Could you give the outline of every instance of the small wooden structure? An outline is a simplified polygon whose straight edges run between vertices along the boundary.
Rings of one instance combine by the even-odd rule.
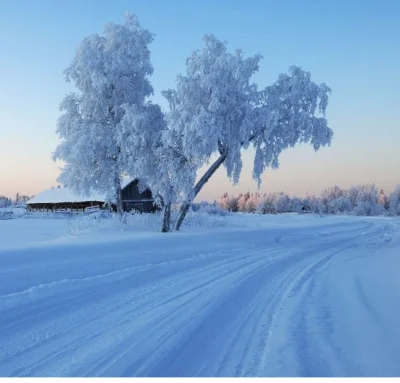
[[[150,189],[146,189],[142,192],[140,192],[138,183],[140,182],[136,179],[127,183],[122,189],[122,198],[125,211],[130,211],[135,210],[141,212],[154,212],[160,209],[154,204],[154,199],[152,193]]]
[[[81,196],[77,195],[67,187],[56,188],[45,190],[26,202],[29,211],[42,211],[65,212],[89,212],[100,209],[110,209],[115,210],[115,205],[107,203],[107,199],[103,196],[96,193],[92,193],[88,196]],[[125,211],[154,212],[158,210],[154,203],[154,199],[150,190],[147,189],[142,192],[139,191],[138,179],[124,179],[122,183],[122,197]]]

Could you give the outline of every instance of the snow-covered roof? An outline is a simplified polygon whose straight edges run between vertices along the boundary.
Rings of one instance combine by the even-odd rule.
[[[86,202],[94,201],[99,202],[106,202],[105,196],[101,194],[92,192],[90,196],[84,196],[78,195],[71,190],[67,187],[62,187],[58,188],[48,189],[41,192],[26,202],[27,205],[31,204],[44,203],[61,203],[65,202],[69,203]],[[122,190],[137,178],[126,177],[122,177],[121,184]]]
[[[123,189],[130,184],[133,180],[134,182],[135,178],[127,177],[122,177],[121,184],[121,188]]]
[[[26,202],[27,205],[41,203],[61,203],[65,202],[69,203],[84,202],[96,201],[97,202],[105,202],[105,196],[97,193],[93,193],[89,196],[82,196],[78,195],[71,190],[67,187],[62,187],[60,188],[48,189],[41,192],[31,199]]]

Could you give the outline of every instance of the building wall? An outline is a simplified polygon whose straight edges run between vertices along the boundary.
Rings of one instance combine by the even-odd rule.
[[[31,204],[27,205],[28,210],[31,211],[45,210],[46,211],[57,211],[67,209],[84,211],[86,208],[98,206],[98,207],[102,208],[105,202],[97,201],[86,201],[88,202],[70,203],[66,202],[62,203],[43,203]]]
[[[122,197],[124,205],[124,209],[127,211],[135,210],[141,212],[154,212],[158,210],[158,208],[154,206],[154,202],[152,194],[150,190],[146,189],[144,192],[140,193],[138,186],[138,181],[136,180],[126,186],[122,191]]]
[[[147,189],[142,193],[139,192],[138,183],[137,179],[126,186],[122,191],[122,195],[123,201],[153,199],[151,191]]]

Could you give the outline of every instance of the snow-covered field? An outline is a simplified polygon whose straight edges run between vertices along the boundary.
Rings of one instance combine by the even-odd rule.
[[[45,218],[0,220],[0,376],[7,376],[352,376],[400,376],[400,218],[324,217],[309,215],[261,216],[236,214],[223,217],[200,217],[180,233],[164,234],[131,226],[123,230],[117,225]],[[151,226],[151,217],[145,225]]]

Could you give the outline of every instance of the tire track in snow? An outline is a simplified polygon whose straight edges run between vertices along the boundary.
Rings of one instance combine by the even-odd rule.
[[[187,270],[183,274],[183,281],[191,288],[187,292],[203,287],[207,287],[213,280],[220,279],[226,275],[228,276],[244,266],[244,264],[251,263],[253,256],[259,255],[257,251],[253,254],[241,254],[239,258],[231,257],[213,265],[204,268],[200,274],[197,268],[188,273]],[[60,330],[69,338],[74,331],[81,330],[81,320],[78,318],[71,318],[72,327],[68,327],[68,322],[62,321],[60,325],[62,329],[54,331],[53,323],[50,323],[50,327],[42,331],[42,336],[39,335],[36,341],[29,350],[32,354],[29,359],[33,360],[31,367],[38,367],[35,361],[35,356],[38,352],[37,348],[45,345],[57,339]],[[89,322],[89,328],[94,325],[98,316],[106,315],[109,311],[117,313],[114,317],[119,317],[121,309],[130,305],[132,300],[136,300],[138,296],[134,294],[128,293],[128,302],[126,298],[122,298],[115,304],[105,302],[102,312],[99,312],[99,307],[94,308],[91,306],[84,310],[80,317],[84,317]],[[154,299],[154,286],[147,291],[143,291],[144,301],[145,312],[139,314],[141,315],[149,314],[149,316],[153,315],[154,310],[169,302],[165,300],[158,304],[149,303],[146,298],[151,297]],[[175,288],[179,274],[168,279],[170,285],[169,288]],[[170,296],[167,290],[161,294],[160,301],[166,297],[172,300],[176,298]],[[53,351],[44,356],[43,362],[50,358],[49,364],[53,358]],[[114,321],[110,321],[114,327],[123,325],[123,322]],[[193,276],[202,282],[200,284],[193,286]],[[29,369],[24,372],[20,369],[19,374],[30,375]],[[137,311],[138,307],[135,304],[132,311]],[[125,315],[129,317],[133,313],[128,311]],[[15,352],[11,353],[8,358],[15,356]],[[19,341],[26,346],[23,338]],[[3,345],[3,350],[7,349],[7,345]],[[99,335],[106,329],[102,328]],[[81,343],[86,341],[84,336]],[[4,362],[4,355],[0,359]],[[161,290],[164,285],[161,282]],[[129,319],[126,323],[130,325]],[[228,267],[230,263],[233,267]]]
[[[257,344],[255,348],[251,346],[249,348],[253,357],[248,359],[253,360],[256,367],[259,363],[263,352],[263,347],[266,341],[266,329],[270,327],[271,319],[266,319],[266,316],[274,318],[276,310],[276,306],[278,306],[282,299],[279,298],[279,293],[272,297],[272,302],[269,306],[267,302],[259,301],[253,303],[259,307],[264,307],[265,313],[263,317],[263,324],[259,328],[258,333],[262,336],[258,336],[257,338],[261,344]],[[202,344],[192,342],[184,351],[179,351],[179,354],[186,354],[186,358],[192,361],[191,369],[193,370],[192,374],[197,375],[206,375],[206,376],[218,374],[218,369],[205,364],[195,373],[197,366],[193,366],[193,359],[189,356],[197,354],[199,349],[202,350]],[[155,366],[144,375],[153,375],[157,376],[161,375],[156,371],[163,371],[168,375],[177,375],[177,373],[179,366],[174,366],[174,361],[169,359],[168,363],[163,361],[161,365]],[[302,262],[304,268],[308,269],[309,268],[308,264],[309,260],[300,256],[305,253],[301,252],[299,254],[291,255],[288,259],[288,264],[293,263],[293,259],[297,257],[299,262]],[[249,373],[247,374],[240,370],[241,367],[239,365],[239,372],[233,373],[233,370],[225,369],[224,375],[250,375],[255,373],[255,368],[249,368]],[[292,272],[283,280],[290,284],[293,283],[292,277],[298,274],[298,268],[290,271]],[[224,320],[223,311],[217,306],[217,313],[215,316]],[[180,364],[186,365],[185,358],[179,357],[174,359]],[[205,320],[201,327],[196,329],[196,333],[208,332],[202,329],[202,327],[206,327]],[[218,361],[218,355],[213,355],[210,359]],[[249,291],[248,286],[241,286],[243,291]],[[257,330],[257,322],[253,326],[253,332]],[[274,286],[270,286],[273,291],[280,291]],[[258,281],[257,286],[262,288],[263,284]],[[224,333],[224,339],[229,338],[228,334]],[[273,271],[279,273],[280,268],[278,265],[278,269]],[[179,350],[182,350],[182,345],[178,344]],[[263,277],[263,270],[260,271],[260,276]],[[207,322],[210,322],[210,315],[208,315]],[[240,313],[239,318],[241,318],[245,314]],[[243,338],[241,338],[240,344],[243,345]],[[174,355],[176,351],[172,350],[171,354]],[[246,297],[251,301],[251,295]],[[246,362],[246,368],[251,364]],[[254,278],[256,274],[252,274],[252,278]],[[285,293],[287,291],[282,288]],[[255,317],[254,312],[252,317]],[[242,356],[242,359],[247,357]],[[317,246],[319,249],[320,245]]]
[[[286,344],[285,349],[274,347],[277,351],[285,355],[285,359],[292,360],[291,365],[281,363],[280,375],[297,376],[359,376],[364,375],[362,368],[356,363],[346,357],[340,345],[333,343],[333,337],[338,330],[332,320],[332,310],[320,295],[328,297],[329,292],[327,282],[321,283],[317,281],[315,277],[304,280],[299,290],[300,299],[288,309],[287,329],[290,334],[291,342]],[[368,254],[373,253],[389,242],[385,240],[382,243],[382,232],[388,232],[388,225],[375,225],[368,233],[362,232],[353,238],[353,243],[343,244],[336,254],[341,255],[343,259],[341,263],[345,265],[348,261],[348,256],[355,248],[359,253],[361,249],[365,249]],[[325,268],[329,265],[329,261],[317,271],[324,272]],[[318,288],[318,301],[315,301],[314,292]],[[354,292],[349,289],[348,294],[357,293],[358,289],[354,288]],[[273,371],[280,371],[276,367]]]
[[[246,347],[246,351],[236,369],[234,374],[226,370],[222,374],[221,368],[216,375],[257,376],[268,375],[266,359],[269,345],[269,337],[274,330],[279,320],[279,315],[286,300],[300,294],[303,287],[310,280],[314,278],[322,269],[326,267],[335,255],[350,248],[355,248],[357,245],[351,243],[359,234],[355,231],[347,231],[357,235],[349,237],[338,245],[336,241],[329,243],[324,242],[325,248],[329,249],[327,255],[321,258],[318,255],[315,262],[308,264],[299,263],[298,266],[290,270],[285,274],[281,275],[281,279],[277,278],[278,283],[274,285],[268,285],[268,290],[273,290],[273,294],[269,296],[268,301],[264,302],[265,309],[257,314],[259,324],[253,322],[249,327],[253,329],[252,334],[248,339],[248,343]],[[318,244],[316,247],[308,249],[311,253],[319,248],[322,244]],[[243,344],[243,340],[238,336],[238,345]],[[253,311],[252,318],[256,317]],[[297,266],[295,261],[292,266]],[[240,332],[245,323],[239,329]],[[227,365],[225,359],[223,365]],[[336,251],[330,251],[336,248]],[[264,294],[268,294],[267,290]]]

